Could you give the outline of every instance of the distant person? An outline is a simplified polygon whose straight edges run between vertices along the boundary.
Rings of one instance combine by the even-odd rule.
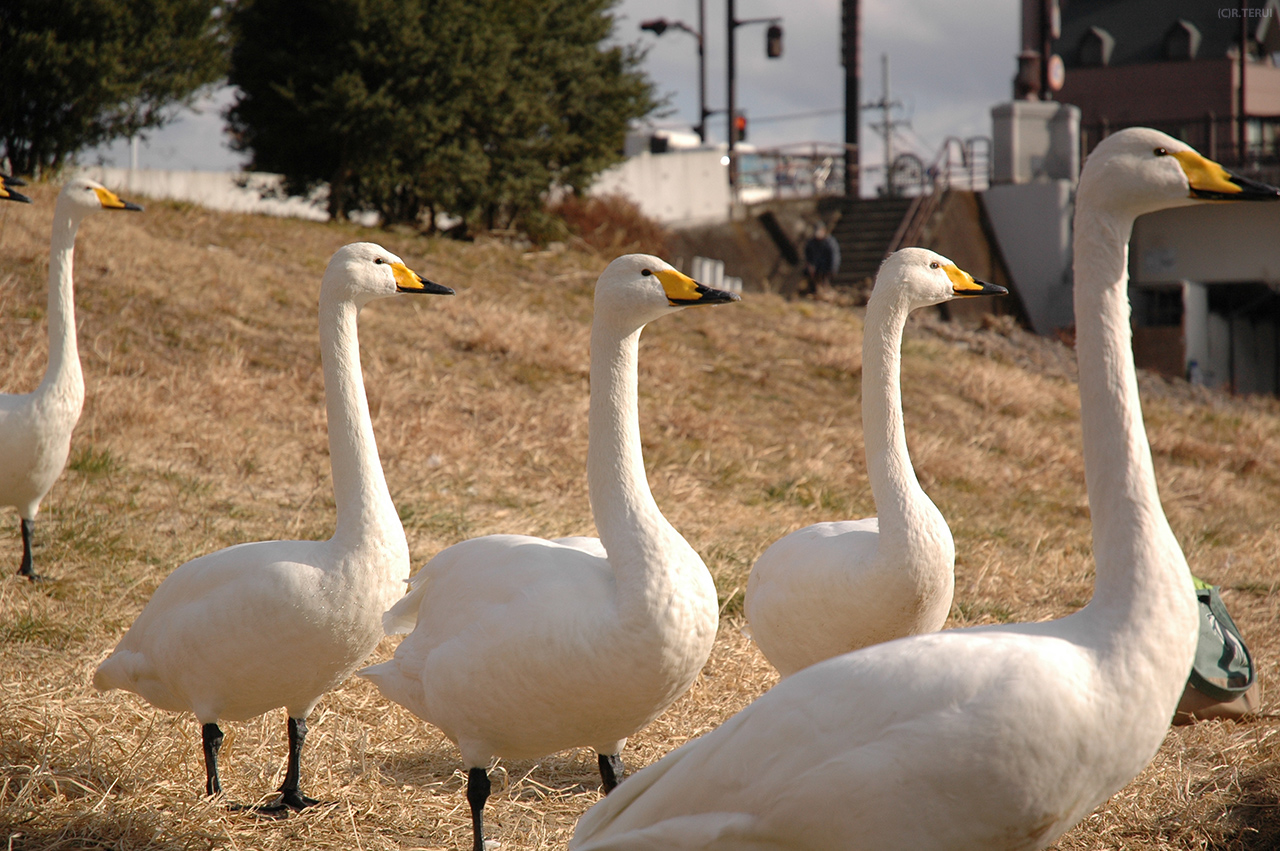
[[[830,235],[825,225],[820,224],[815,227],[813,235],[804,245],[805,274],[805,287],[799,294],[804,295],[807,291],[816,297],[820,287],[829,286],[834,275],[838,272],[840,263],[840,248],[834,236]]]

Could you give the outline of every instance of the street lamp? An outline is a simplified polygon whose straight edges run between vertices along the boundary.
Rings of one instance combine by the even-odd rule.
[[[697,42],[699,65],[699,109],[700,119],[695,129],[704,144],[706,140],[706,117],[712,113],[706,108],[705,80],[706,76],[703,33],[705,29],[705,0],[699,0],[699,24],[696,30],[680,21],[669,21],[663,17],[642,22],[640,26],[642,30],[653,32],[656,36],[660,36],[668,29],[678,29],[693,35]]]
[[[762,23],[769,24],[766,39],[766,55],[770,58],[776,58],[782,55],[782,36],[781,17],[775,17],[738,20],[735,13],[735,0],[726,0],[728,43],[727,49],[728,153],[731,161],[729,178],[732,187],[737,184],[736,165],[733,159],[736,131],[738,126],[736,107],[736,71],[735,38],[736,28],[743,25]]]

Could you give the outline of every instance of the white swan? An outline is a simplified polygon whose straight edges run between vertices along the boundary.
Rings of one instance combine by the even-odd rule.
[[[283,705],[288,711],[289,758],[280,798],[263,809],[301,808],[315,802],[299,791],[299,760],[306,733],[305,720],[320,697],[345,679],[371,652],[382,636],[381,615],[401,594],[410,565],[406,539],[379,462],[362,378],[357,337],[357,313],[366,302],[400,293],[453,293],[412,273],[399,258],[373,243],[354,243],[339,250],[330,261],[320,289],[319,327],[337,520],[334,536],[326,541],[272,541],[237,545],[187,562],[168,576],[93,679],[97,689],[121,688],[135,692],[160,709],[193,712],[202,725],[207,795],[221,792],[216,760],[222,737],[217,720],[246,720]]]
[[[575,851],[662,849],[785,849],[1026,851],[1047,846],[1137,774],[1157,751],[1183,690],[1197,640],[1196,604],[1187,565],[1161,509],[1140,408],[1131,348],[1126,282],[1126,245],[1133,220],[1141,213],[1188,203],[1205,193],[1238,198],[1267,194],[1228,180],[1224,171],[1164,134],[1141,129],[1121,131],[1098,145],[1081,174],[1075,219],[1075,301],[1086,478],[1093,523],[1096,576],[1095,597],[1084,609],[1058,621],[973,628],[902,638],[819,663],[789,677],[718,729],[678,749],[633,777],[582,817],[570,846]]]
[[[76,234],[83,217],[100,210],[142,210],[139,206],[123,200],[96,182],[79,178],[68,183],[59,194],[53,214],[47,312],[49,347],[49,361],[43,380],[34,392],[27,394],[0,394],[0,504],[18,509],[24,551],[18,573],[33,581],[43,578],[35,573],[32,552],[32,532],[40,504],[66,465],[72,432],[83,408],[84,386],[77,346],[74,307],[72,259]]]
[[[7,174],[0,173],[0,200],[7,200],[25,203],[31,203],[31,199],[17,192],[13,191],[12,187],[25,185],[25,181]]]
[[[954,543],[945,519],[921,488],[912,467],[905,438],[900,387],[902,333],[911,310],[961,297],[1008,293],[1005,288],[976,281],[944,257],[922,248],[905,248],[883,262],[867,305],[863,339],[862,412],[867,469],[878,516],[861,520],[819,523],[798,530],[773,543],[756,561],[749,576],[744,606],[752,637],[766,657],[784,677],[821,660],[876,643],[941,629],[948,615],[954,590]]]
[[[638,422],[637,361],[640,332],[646,323],[687,305],[737,301],[735,294],[703,287],[651,255],[628,255],[614,260],[597,280],[591,339],[588,466],[589,500],[600,537],[551,540],[499,534],[465,541],[441,551],[411,579],[411,592],[386,614],[387,630],[402,632],[417,624],[390,661],[361,670],[386,696],[442,730],[459,748],[468,773],[467,797],[472,811],[475,850],[484,851],[482,809],[490,791],[486,767],[494,756],[518,759],[539,758],[577,745],[595,747],[606,792],[623,776],[619,753],[628,737],[644,726],[691,686],[712,648],[718,620],[716,589],[703,561],[657,509],[646,480]]]

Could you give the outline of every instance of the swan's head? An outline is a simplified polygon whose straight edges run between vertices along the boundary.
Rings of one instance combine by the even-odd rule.
[[[1111,135],[1099,143],[1087,159],[1080,178],[1079,198],[1091,207],[1135,216],[1162,209],[1210,201],[1239,200],[1280,200],[1280,189],[1232,174],[1218,164],[1202,156],[1185,143],[1151,128],[1128,128]]]
[[[31,199],[13,190],[13,186],[25,185],[23,181],[8,175],[0,173],[0,200],[6,200],[24,203],[31,203]]]
[[[964,297],[1008,294],[1004,287],[975,280],[972,275],[960,269],[946,257],[926,249],[912,247],[896,251],[881,264],[870,299],[877,301],[884,299],[903,299],[910,310]]]
[[[75,178],[66,184],[60,192],[58,200],[59,205],[69,205],[75,214],[82,215],[103,210],[115,211],[120,210],[143,211],[141,206],[121,199],[118,195],[97,182],[86,178]]]
[[[364,242],[350,244],[338,250],[330,260],[323,279],[322,292],[337,298],[352,300],[359,306],[374,299],[403,294],[432,294],[453,295],[455,290],[427,280],[409,269],[400,258],[377,244]]]
[[[632,254],[620,257],[611,262],[598,279],[595,291],[595,312],[597,317],[614,317],[639,327],[662,315],[695,305],[717,304],[741,300],[737,294],[704,286],[678,271],[662,260],[652,255]]]

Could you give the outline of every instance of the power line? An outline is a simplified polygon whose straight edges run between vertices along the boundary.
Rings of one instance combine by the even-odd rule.
[[[750,119],[753,124],[798,120],[815,117],[819,117],[833,115],[844,115],[844,108],[833,109],[817,110],[805,112],[770,116],[754,117]]]

